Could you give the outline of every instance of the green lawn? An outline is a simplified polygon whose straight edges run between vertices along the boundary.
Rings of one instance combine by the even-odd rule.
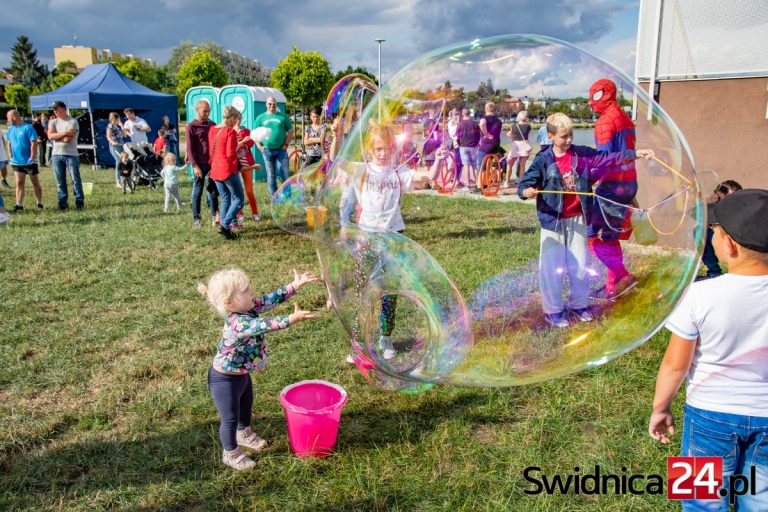
[[[219,268],[235,265],[246,270],[259,290],[269,291],[289,281],[292,267],[318,270],[313,246],[308,240],[283,232],[270,220],[248,225],[240,241],[225,244],[210,226],[193,232],[190,212],[163,214],[162,191],[143,189],[125,197],[114,187],[112,171],[85,171],[85,180],[97,182],[84,212],[57,212],[51,170],[43,170],[45,212],[26,211],[0,232],[3,322],[0,343],[0,510],[256,510],[311,511],[316,510],[653,511],[678,509],[663,496],[526,495],[533,485],[522,477],[526,466],[540,466],[547,475],[591,472],[597,463],[603,473],[666,474],[666,458],[679,448],[654,444],[645,432],[655,377],[666,339],[663,332],[638,349],[599,368],[538,384],[496,389],[438,386],[420,395],[395,394],[369,386],[355,368],[343,362],[349,344],[333,313],[270,336],[271,367],[255,376],[254,429],[270,442],[270,449],[257,456],[258,470],[239,474],[221,465],[217,415],[204,378],[214,353],[221,322],[195,291],[195,285]],[[465,295],[509,261],[524,262],[536,258],[537,230],[517,228],[534,225],[533,210],[525,205],[444,198],[409,197],[404,210],[409,236],[420,242],[441,262]],[[278,393],[285,385],[311,377],[341,383],[351,396],[343,413],[336,454],[325,460],[301,460],[290,453]],[[305,287],[297,298],[301,305],[320,310],[326,301],[322,285]],[[265,185],[256,186],[263,216],[269,219]],[[182,179],[182,197],[189,198],[190,181]],[[8,191],[2,191],[7,206],[14,204]]]

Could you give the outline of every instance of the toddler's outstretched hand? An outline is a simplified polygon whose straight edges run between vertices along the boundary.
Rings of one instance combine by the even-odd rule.
[[[301,287],[307,284],[318,281],[318,277],[310,272],[306,272],[301,274],[294,268],[294,279],[291,284],[297,292]]]
[[[294,324],[303,321],[317,318],[319,315],[319,313],[305,310],[302,310],[298,304],[299,303],[294,303],[294,313],[289,315],[289,324]]]

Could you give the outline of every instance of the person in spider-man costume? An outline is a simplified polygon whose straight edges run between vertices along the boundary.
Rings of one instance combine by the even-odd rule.
[[[638,186],[634,161],[610,168],[595,189],[595,206],[588,233],[590,250],[607,268],[605,291],[608,298],[617,297],[637,284],[633,275],[625,269],[620,241],[628,239],[631,232],[627,229],[629,209],[621,205],[636,204],[634,200]],[[619,106],[616,99],[616,84],[612,81],[604,78],[595,82],[590,89],[590,108],[600,115],[594,129],[596,148],[603,151],[618,152],[635,148],[635,126],[631,119]]]

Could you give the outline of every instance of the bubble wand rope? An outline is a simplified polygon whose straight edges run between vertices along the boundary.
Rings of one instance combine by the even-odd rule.
[[[575,195],[592,196],[596,196],[595,192],[580,192],[574,191],[552,190],[536,190],[535,193],[538,194],[544,193],[553,194],[560,194],[564,195],[569,194]]]
[[[667,202],[671,199],[679,194],[676,195],[652,207],[644,209],[638,209],[647,213],[647,218],[652,228],[658,233],[665,236],[669,236],[675,234],[681,227],[684,221],[684,215],[681,216],[677,226],[672,231],[666,232],[658,228],[651,217],[651,211],[658,206]],[[544,193],[565,195],[567,194],[589,196],[601,198],[601,197],[593,192],[564,191],[558,190],[537,190],[535,194]],[[688,199],[687,187],[684,191],[686,193],[684,211],[687,209]],[[637,209],[629,206],[625,206],[629,209]],[[614,202],[609,200],[607,201]]]
[[[653,155],[652,159],[677,176],[686,182],[689,186],[693,184],[693,182],[687,178],[670,166],[658,158]]]

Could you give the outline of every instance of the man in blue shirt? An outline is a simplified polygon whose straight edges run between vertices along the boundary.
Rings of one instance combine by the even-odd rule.
[[[552,143],[547,136],[547,132],[546,121],[539,129],[537,133],[537,143],[540,147],[539,152],[546,150]],[[548,113],[546,113],[544,117],[548,117]]]
[[[16,184],[16,203],[14,211],[22,211],[25,192],[25,185],[26,175],[30,176],[37,201],[37,208],[42,210],[42,191],[39,180],[39,170],[36,162],[38,146],[38,139],[34,128],[29,124],[24,123],[18,111],[10,110],[7,114],[8,127],[7,136],[9,148],[11,166],[14,171]]]

